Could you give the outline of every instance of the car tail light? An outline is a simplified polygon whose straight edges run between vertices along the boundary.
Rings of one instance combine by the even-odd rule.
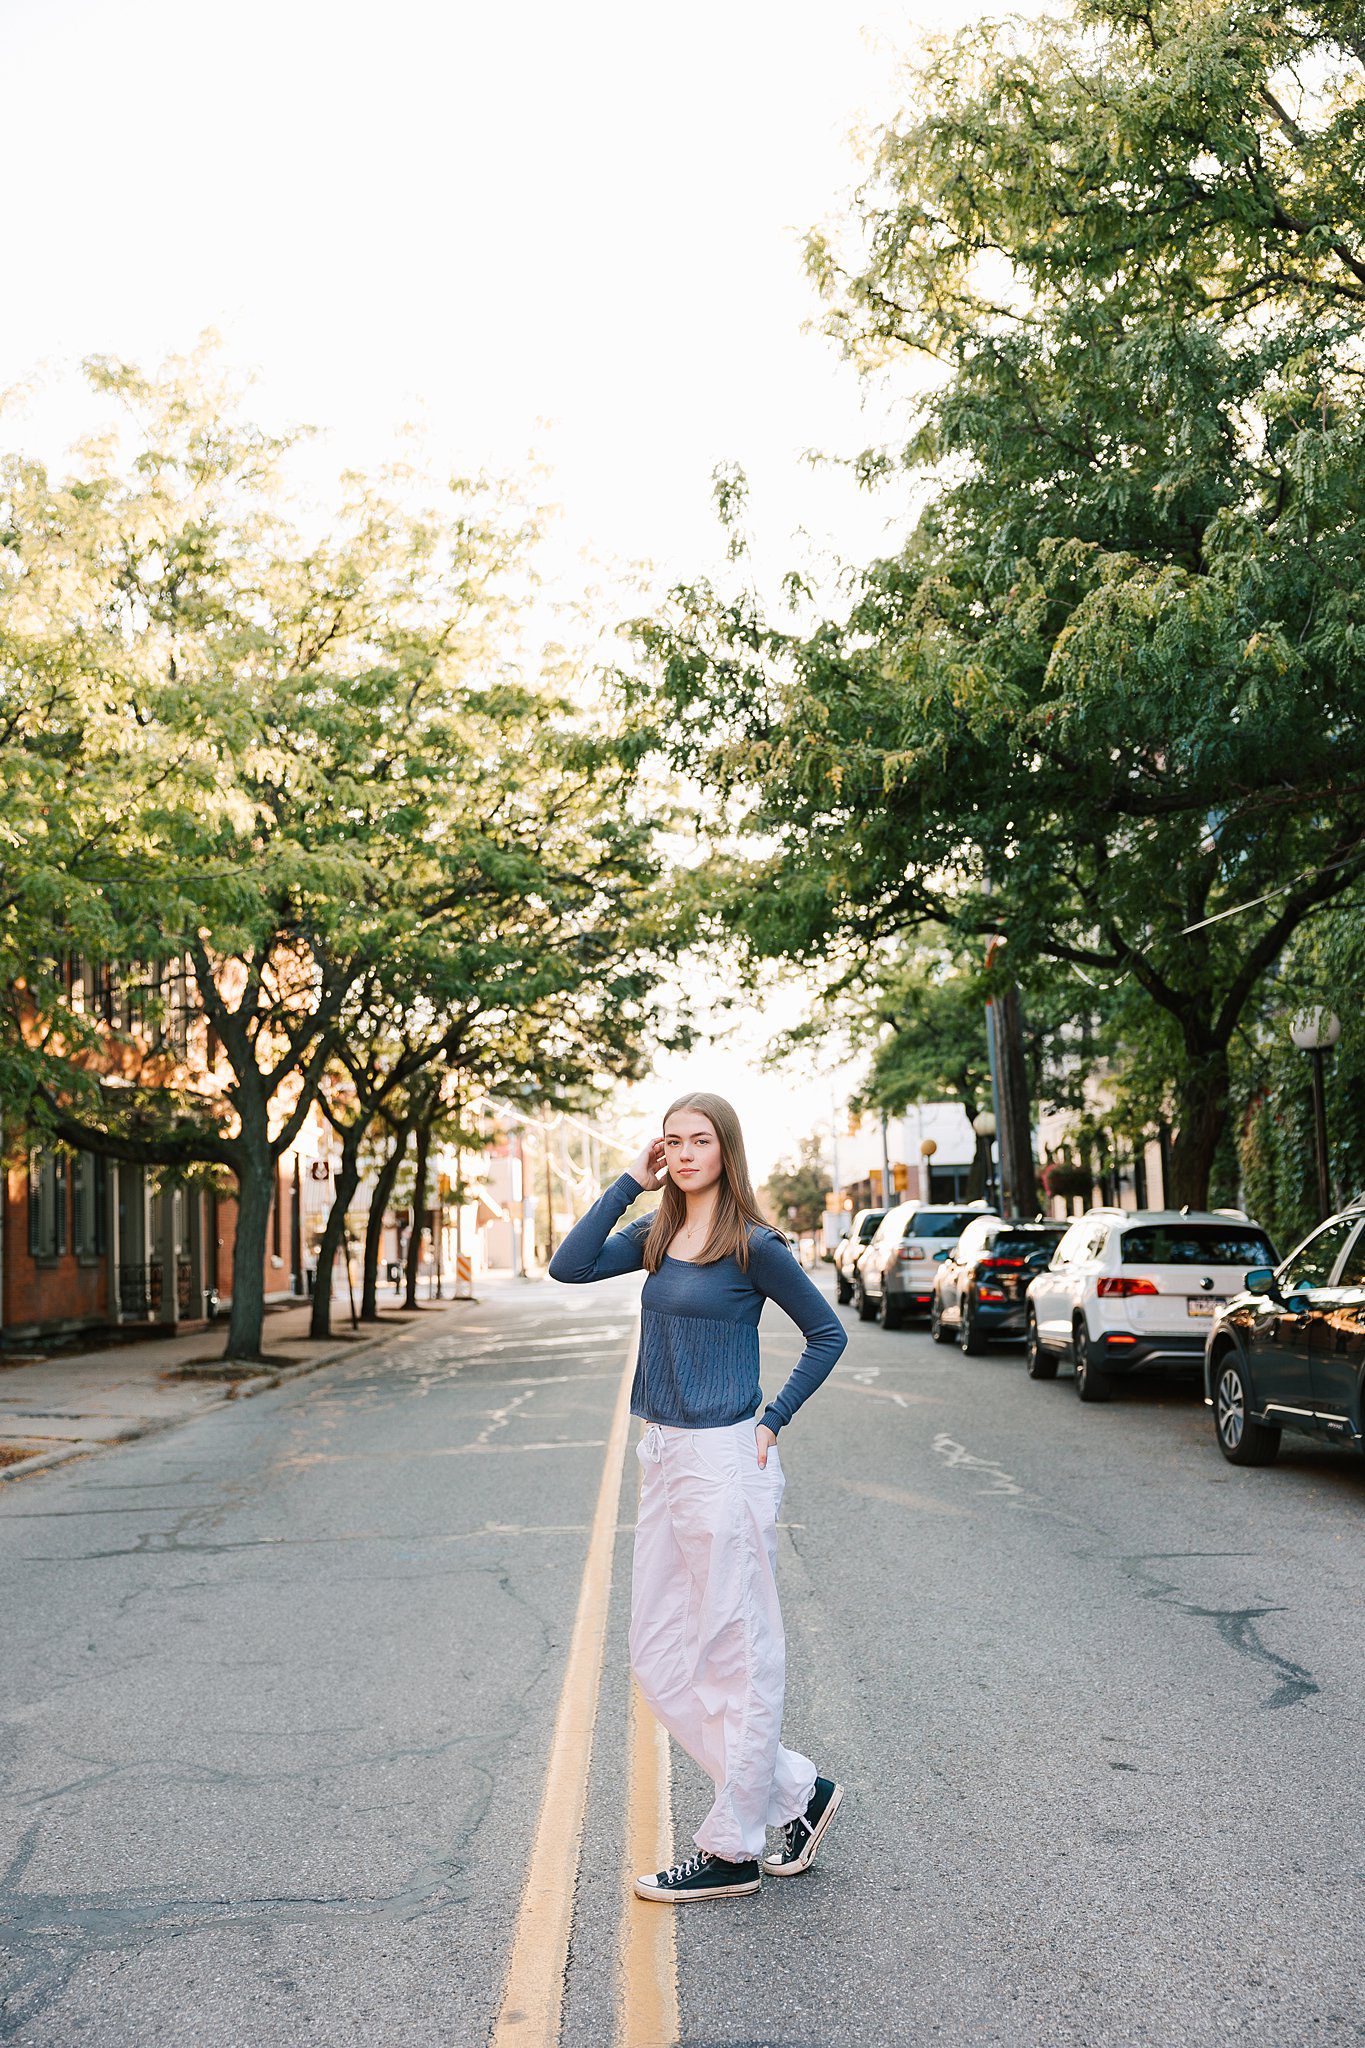
[[[1101,1278],[1097,1284],[1097,1296],[1104,1297],[1156,1296],[1160,1291],[1155,1283],[1145,1278],[1121,1276]]]
[[[902,1243],[898,1251],[898,1255],[902,1260],[911,1261],[923,1260],[927,1256],[922,1246],[914,1243]]]
[[[979,1261],[976,1269],[979,1274],[994,1271],[1022,1271],[1027,1263],[1023,1258],[1005,1257],[988,1257]]]
[[[989,1301],[1002,1301],[1006,1298],[1002,1289],[998,1287],[987,1284],[979,1286],[978,1291],[979,1299]]]

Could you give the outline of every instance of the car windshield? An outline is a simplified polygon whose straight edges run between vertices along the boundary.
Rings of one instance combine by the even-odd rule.
[[[1025,1232],[1002,1232],[989,1241],[988,1252],[993,1256],[1027,1256],[1040,1251],[1050,1251],[1061,1239],[1065,1232],[1065,1226],[1060,1226],[1054,1232],[1041,1228]]]
[[[1268,1238],[1254,1227],[1233,1224],[1196,1223],[1144,1226],[1122,1232],[1122,1260],[1124,1264],[1257,1266],[1274,1264],[1274,1253]]]
[[[920,1213],[911,1218],[905,1227],[905,1235],[926,1238],[957,1238],[967,1224],[974,1220],[971,1212],[944,1212],[940,1213]]]

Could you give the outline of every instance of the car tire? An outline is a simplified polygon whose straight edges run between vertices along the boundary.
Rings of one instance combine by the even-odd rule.
[[[953,1332],[943,1323],[941,1304],[936,1293],[931,1302],[929,1328],[929,1334],[936,1343],[947,1345],[953,1341]]]
[[[903,1319],[901,1304],[890,1296],[889,1290],[884,1284],[878,1310],[878,1319],[884,1329],[893,1330],[900,1327]]]
[[[1075,1376],[1076,1393],[1083,1402],[1095,1403],[1109,1401],[1112,1391],[1112,1377],[1094,1364],[1091,1355],[1091,1349],[1084,1323],[1078,1318],[1073,1325],[1071,1352]]]
[[[964,1296],[959,1305],[958,1345],[963,1354],[969,1356],[980,1356],[985,1354],[989,1347],[989,1340],[980,1330],[971,1314],[968,1298]]]
[[[1251,1391],[1241,1359],[1235,1351],[1229,1349],[1217,1360],[1214,1387],[1214,1425],[1219,1448],[1227,1462],[1247,1466],[1266,1466],[1274,1461],[1280,1449],[1281,1430],[1250,1420]]]
[[[1040,1339],[1035,1314],[1030,1307],[1027,1318],[1026,1337],[1026,1367],[1029,1377],[1035,1380],[1054,1380],[1057,1375],[1059,1363],[1058,1357],[1043,1346]]]
[[[841,1272],[836,1277],[836,1300],[839,1305],[846,1306],[851,1302],[853,1295],[853,1290],[851,1285]]]
[[[863,1281],[859,1277],[854,1284],[854,1303],[859,1320],[872,1321],[877,1314],[876,1305],[869,1300]]]

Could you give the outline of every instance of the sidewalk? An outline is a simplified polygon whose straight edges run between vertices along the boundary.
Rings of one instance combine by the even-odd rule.
[[[334,1305],[332,1338],[316,1343],[307,1337],[310,1309],[307,1303],[268,1313],[262,1337],[267,1367],[223,1366],[226,1325],[216,1325],[173,1337],[156,1337],[6,1366],[0,1360],[0,1481],[19,1478],[39,1469],[175,1425],[227,1401],[246,1398],[333,1363],[383,1348],[419,1326],[425,1335],[439,1317],[459,1316],[472,1305],[467,1301],[425,1303],[415,1312],[382,1307],[380,1322],[351,1331],[349,1313]]]

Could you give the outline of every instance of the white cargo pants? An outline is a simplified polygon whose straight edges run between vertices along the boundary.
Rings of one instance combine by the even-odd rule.
[[[779,1742],[785,1678],[785,1639],[775,1580],[776,1518],[785,1482],[776,1445],[770,1448],[766,1468],[758,1464],[754,1420],[693,1431],[649,1423],[636,1451],[643,1473],[633,1561],[630,1655],[635,1677],[652,1712],[716,1784],[715,1802],[693,1838],[698,1847],[732,1862],[762,1855],[766,1827],[783,1825],[804,1811],[814,1790],[815,1765]]]

